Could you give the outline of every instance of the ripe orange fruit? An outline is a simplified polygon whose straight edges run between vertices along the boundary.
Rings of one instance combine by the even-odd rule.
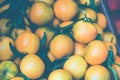
[[[55,4],[54,2],[54,6],[53,9],[54,7],[55,16],[62,21],[68,21],[72,19],[77,13],[78,11],[78,7],[77,3],[73,0],[56,0]]]
[[[112,50],[114,55],[114,57],[117,53],[117,49],[115,45],[111,42],[106,41],[104,42],[108,49],[108,50]]]
[[[73,27],[72,32],[73,30],[73,35],[74,37],[77,42],[85,44],[88,43],[96,38],[97,34],[97,30],[95,26],[89,22],[86,22],[82,20],[83,21],[78,21]]]
[[[57,69],[57,70],[52,71],[48,77],[48,80],[72,80],[72,77],[70,73],[65,70],[61,69]]]
[[[12,58],[13,54],[13,52],[11,51],[9,43],[11,43],[14,47],[14,40],[11,38],[7,36],[0,36],[0,61],[9,60]]]
[[[104,32],[103,37],[103,41],[107,41],[112,42],[115,46],[117,43],[117,39],[115,35],[111,32]]]
[[[16,33],[18,35],[23,32],[25,31],[32,32],[30,28],[27,26],[26,25],[26,29],[18,28],[14,28],[11,32],[11,36],[14,40],[16,37]]]
[[[22,77],[15,77],[11,79],[9,80],[24,80],[24,78]]]
[[[110,80],[110,71],[109,73],[108,69],[101,65],[93,65],[95,66],[90,66],[87,71],[85,75],[85,80]]]
[[[120,80],[120,66],[119,66],[115,64],[112,64],[112,68],[114,68],[118,76],[118,79]],[[114,58],[115,59],[115,63],[119,64],[120,65],[120,58],[117,54]]]
[[[45,65],[43,61],[42,62],[41,58],[36,55],[32,54],[28,55],[27,55],[21,60],[20,67],[21,72],[29,78],[31,79],[35,79],[40,77],[41,75],[42,77],[42,73],[43,74],[45,69]]]
[[[65,22],[61,22],[59,26],[62,28],[72,24],[74,22],[72,21],[63,21]]]
[[[56,36],[51,40],[50,46],[50,50],[52,54],[55,58],[59,59],[65,56],[70,55],[73,53],[74,49],[74,44],[72,40],[69,36],[62,34],[60,34]]]
[[[80,4],[90,6],[91,5],[90,0],[79,0],[79,2]],[[100,0],[94,0],[95,5],[96,7],[100,5]]]
[[[72,55],[74,56],[70,56],[70,57],[64,64],[63,69],[64,69],[72,74],[73,78],[76,80],[80,80],[84,75],[87,69],[87,65],[88,67],[87,63],[82,56],[76,55]]]
[[[51,51],[48,51],[47,55],[50,61],[53,62],[55,62],[53,61],[57,59],[52,55]]]
[[[81,13],[80,11],[79,18],[84,18],[86,13],[86,16],[92,20],[94,22],[96,22],[97,18],[97,14],[96,13],[93,9],[89,8],[85,8]]]
[[[46,41],[45,45],[48,47],[50,42],[54,35],[54,31],[49,27],[40,27],[36,29],[35,33],[38,37],[39,36],[40,39],[42,39],[44,35],[44,32],[46,32]]]
[[[96,27],[97,31],[98,32],[96,33],[101,35],[101,39],[103,40],[103,30],[100,26],[99,24],[95,23],[92,24]]]
[[[15,46],[17,50],[21,53],[26,54],[35,54],[38,50],[40,46],[40,40],[38,36],[33,33],[25,31],[26,32],[21,32],[23,33],[19,34],[15,41]]]
[[[74,42],[75,50],[74,49],[74,54],[77,55],[84,56],[85,50],[85,45],[83,44],[79,44],[81,43]]]
[[[39,1],[41,1],[47,3],[51,6],[53,5],[54,1],[55,0],[34,0],[34,2]]]
[[[41,1],[36,1],[38,2],[35,2],[32,6],[30,10],[30,18],[32,22],[39,26],[44,25],[50,22],[51,21],[52,21],[54,13],[53,12],[52,8],[50,7],[51,6],[46,3]]]
[[[91,42],[86,46],[85,52],[85,56],[84,54],[85,59],[89,64],[94,65],[101,64],[107,59],[108,53],[108,49],[104,42],[97,40],[95,40]]]
[[[55,17],[53,20],[52,25],[53,23],[53,27],[57,28],[61,21]]]
[[[21,61],[20,57],[18,57],[14,59],[14,63],[19,66]]]
[[[107,27],[107,21],[106,16],[102,13],[97,13],[97,18],[98,16],[97,21],[97,23],[100,25],[103,30]]]

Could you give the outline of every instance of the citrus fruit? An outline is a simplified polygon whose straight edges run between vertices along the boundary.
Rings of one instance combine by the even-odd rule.
[[[88,67],[87,63],[82,56],[76,55],[72,55],[74,56],[70,56],[70,57],[64,64],[63,69],[64,69],[72,74],[73,78],[76,80],[80,80],[84,75],[87,69],[87,65]]]
[[[59,26],[62,28],[72,24],[74,22],[72,21],[63,21],[65,22],[61,22]]]
[[[11,28],[11,24],[8,24],[9,20],[10,19],[5,18],[1,18],[0,21],[0,35],[7,35],[10,31],[12,27]]]
[[[57,28],[61,21],[57,18],[55,17],[52,22],[53,26],[53,27]]]
[[[42,39],[44,35],[44,31],[46,34],[46,41],[45,45],[48,47],[50,42],[54,35],[54,31],[49,27],[40,27],[36,29],[35,33],[38,37],[39,36],[40,39]]]
[[[88,43],[96,38],[97,34],[97,30],[95,26],[89,22],[86,22],[82,20],[80,22],[79,20],[76,24],[75,22],[75,25],[74,25],[72,30],[73,34],[74,37],[77,42],[85,44]]]
[[[116,72],[119,80],[120,78],[120,66],[119,66],[120,64],[120,57],[117,55],[114,57],[115,61],[116,64],[115,65],[113,62],[112,67]],[[117,64],[119,64],[119,65],[117,65]]]
[[[97,14],[96,13],[93,9],[89,8],[85,8],[81,13],[80,11],[79,18],[84,18],[86,13],[87,18],[89,18],[94,22],[96,22],[97,18]]]
[[[39,77],[41,77],[44,72],[45,68],[45,64],[44,63],[41,59],[41,58],[36,55],[32,54],[28,55],[27,55],[21,60],[20,67],[21,72],[29,78],[31,79],[35,79]]]
[[[75,50],[74,49],[74,54],[77,55],[84,56],[85,50],[85,45],[83,44],[77,43],[79,42],[74,42]]]
[[[53,61],[57,59],[52,55],[51,51],[48,51],[47,55],[50,61],[53,62],[55,62]]]
[[[15,64],[14,62],[10,61],[4,61],[0,63],[0,80],[9,80],[14,77],[18,74],[18,68]]]
[[[108,31],[104,32],[103,37],[103,41],[107,41],[112,42],[115,46],[117,43],[117,39],[115,35],[116,34],[111,33],[113,32],[106,32]]]
[[[62,21],[68,21],[72,19],[77,13],[78,11],[78,7],[77,3],[73,0],[56,0],[55,4],[54,2],[54,8],[53,6],[54,10],[55,16]]]
[[[65,56],[70,55],[73,53],[74,49],[74,44],[72,40],[69,36],[62,34],[60,34],[56,36],[51,40],[50,45],[50,50],[52,54],[55,58],[59,59]]]
[[[34,2],[38,1],[42,1],[49,4],[51,7],[53,5],[54,1],[55,0],[34,0]]]
[[[41,1],[36,1],[38,2],[35,2],[32,6],[30,10],[30,15],[29,13],[31,21],[35,24],[39,26],[44,25],[52,21],[54,13],[53,12],[52,8],[50,7],[51,6],[46,3]]]
[[[24,80],[24,78],[22,77],[15,77],[11,79],[9,80]]]
[[[57,70],[52,71],[48,77],[48,80],[73,80],[71,74],[65,70],[61,69],[57,69]]]
[[[91,0],[79,0],[79,2],[80,4],[89,6],[92,5],[90,1]],[[100,0],[94,0],[94,3],[96,7],[100,5]]]
[[[99,24],[95,23],[92,24],[96,27],[97,31],[97,35],[98,33],[101,37],[101,40],[103,40],[103,30],[100,26]]]
[[[95,40],[91,42],[86,46],[85,51],[84,57],[87,62],[92,65],[102,64],[107,58],[108,54],[108,49],[104,42],[97,40]]]
[[[10,42],[14,47],[14,40],[11,38],[7,36],[0,36],[0,61],[9,60],[12,58],[13,54],[13,53],[10,48],[10,44],[9,46]]]
[[[97,21],[97,23],[100,25],[103,30],[107,27],[107,21],[106,16],[102,13],[97,13],[97,18],[98,16]]]
[[[40,44],[40,40],[38,36],[33,33],[25,31],[26,32],[21,32],[23,33],[19,34],[15,41],[15,46],[17,50],[21,53],[26,54],[34,54],[39,50]]]
[[[90,66],[87,71],[85,75],[85,80],[110,80],[110,71],[109,73],[108,69],[101,65],[93,65],[95,66]]]

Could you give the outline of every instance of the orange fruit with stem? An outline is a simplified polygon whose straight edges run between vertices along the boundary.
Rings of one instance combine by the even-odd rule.
[[[85,49],[85,52],[84,57],[87,62],[91,65],[96,65],[101,64],[107,59],[108,55],[108,49],[104,42],[97,40],[93,40],[95,41],[91,41],[90,44],[89,42]]]
[[[79,13],[79,18],[84,18],[85,16],[85,15],[89,18],[94,22],[98,21],[97,20],[97,14],[93,9],[89,8],[86,8]]]
[[[20,34],[18,36],[15,41],[15,46],[17,50],[21,53],[26,54],[36,54],[40,47],[40,40],[38,36],[33,33],[26,31],[24,32],[23,32]]]
[[[96,38],[97,34],[97,30],[95,26],[89,22],[87,22],[83,20],[79,21],[78,22],[74,24],[73,29],[72,28],[73,35],[76,41],[80,43],[85,44],[89,43],[89,42],[94,40]]]
[[[54,6],[53,9],[54,7],[55,16],[62,21],[68,21],[72,19],[77,13],[78,11],[78,7],[77,3],[73,0],[56,0],[55,4],[54,2]]]
[[[115,35],[116,34],[111,33],[113,32],[107,32],[107,31],[103,33],[103,41],[107,41],[112,42],[115,46],[117,43],[117,39]]]
[[[104,42],[108,49],[108,50],[112,50],[115,57],[116,54],[117,56],[117,49],[115,45],[111,42],[107,41]]]

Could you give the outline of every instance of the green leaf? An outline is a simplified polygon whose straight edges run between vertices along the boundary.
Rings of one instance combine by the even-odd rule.
[[[13,59],[17,57],[23,58],[26,54],[19,53],[14,46],[10,43],[9,44],[10,48],[14,55],[14,58]]]
[[[24,79],[25,80],[30,80],[28,77],[21,73],[21,75]]]
[[[112,64],[114,64],[120,67],[120,64],[119,64],[115,62]]]
[[[42,37],[40,47],[43,47],[45,45],[47,36],[46,32],[44,32],[44,36]]]
[[[103,39],[102,40],[102,35],[98,33],[96,39],[97,40],[98,40],[102,41]]]
[[[111,72],[113,76],[114,80],[119,80],[118,77],[117,73],[116,72],[111,66],[112,65],[108,65],[108,68]]]
[[[18,36],[18,35],[15,31],[15,39],[14,40],[16,40],[16,39]]]
[[[90,5],[92,8],[93,9],[97,8],[95,6],[95,0],[90,0]]]
[[[112,65],[114,61],[114,55],[112,50],[109,50],[108,56],[106,61],[108,62],[106,63]]]

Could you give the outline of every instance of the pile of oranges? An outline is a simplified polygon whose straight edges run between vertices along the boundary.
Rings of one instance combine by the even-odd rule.
[[[8,25],[9,19],[5,18],[0,18],[0,80],[120,80],[120,59],[118,51],[116,46],[117,44],[117,39],[115,35],[111,32],[107,30],[108,25],[106,15],[100,11],[100,0],[29,0],[33,5],[26,10],[29,20],[25,16],[24,21],[26,26],[24,29],[20,27],[14,28],[9,24]],[[4,10],[9,6],[0,9],[0,14]],[[3,0],[1,0],[1,4]]]

